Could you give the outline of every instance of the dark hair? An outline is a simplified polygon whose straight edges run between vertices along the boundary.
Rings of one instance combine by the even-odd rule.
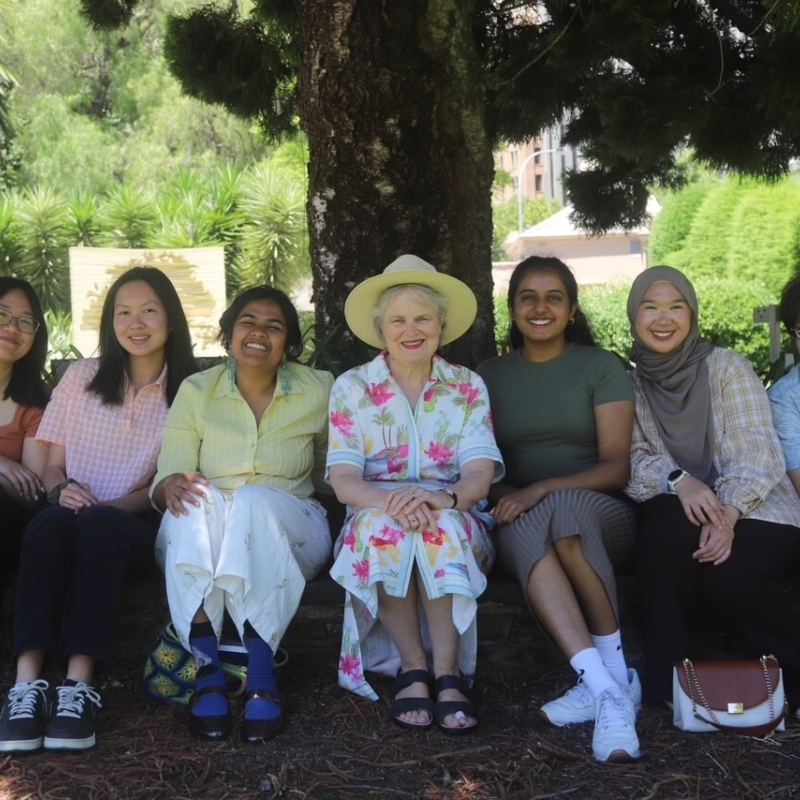
[[[171,405],[179,386],[186,377],[198,371],[198,366],[192,351],[191,337],[185,314],[175,287],[165,273],[155,267],[139,266],[126,271],[116,279],[109,289],[102,307],[99,336],[99,370],[86,388],[102,398],[105,405],[122,405],[125,392],[125,383],[128,376],[129,354],[119,343],[114,328],[114,309],[117,293],[124,284],[142,280],[152,288],[165,309],[169,326],[169,332],[165,348],[165,360],[167,368],[166,393],[167,404]]]
[[[781,295],[779,309],[781,321],[786,328],[787,332],[791,333],[791,329],[795,327],[800,317],[800,274],[789,280],[783,288]]]
[[[597,346],[596,342],[590,328],[588,320],[578,304],[578,285],[573,273],[565,263],[554,257],[530,256],[516,266],[509,281],[508,294],[508,304],[510,312],[509,343],[514,350],[523,346],[523,337],[513,320],[514,300],[524,277],[533,272],[554,272],[565,285],[570,305],[577,307],[573,316],[574,322],[569,324],[565,330],[566,341],[589,346]]]
[[[297,310],[288,296],[281,290],[273,287],[264,285],[245,290],[236,297],[222,315],[219,321],[220,329],[218,340],[226,350],[230,350],[233,327],[242,310],[251,302],[262,300],[268,300],[277,304],[282,312],[287,329],[286,358],[291,361],[297,361],[303,351],[304,345]]]
[[[34,336],[33,344],[26,355],[14,363],[10,380],[3,395],[4,399],[9,399],[21,406],[44,408],[48,400],[43,381],[43,375],[48,347],[48,334],[46,322],[40,300],[30,283],[20,278],[5,276],[0,278],[0,300],[12,291],[20,291],[25,295],[31,308],[33,316],[39,323],[39,327]]]

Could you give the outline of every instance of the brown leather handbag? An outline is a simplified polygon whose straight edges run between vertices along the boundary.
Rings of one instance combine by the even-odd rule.
[[[689,658],[675,663],[673,670],[673,723],[681,730],[693,732],[723,732],[764,738],[785,727],[786,704],[781,669],[774,655],[765,655],[759,659],[692,662]]]

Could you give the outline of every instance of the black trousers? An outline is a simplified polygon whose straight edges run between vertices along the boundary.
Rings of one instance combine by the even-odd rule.
[[[672,700],[672,666],[675,661],[692,656],[691,623],[701,605],[710,608],[737,633],[745,657],[757,658],[764,654],[775,654],[783,668],[785,688],[791,709],[800,708],[800,618],[781,583],[800,563],[800,529],[790,525],[745,519],[736,524],[736,536],[730,557],[722,565],[701,564],[690,557],[698,548],[700,528],[689,522],[676,495],[660,495],[642,504],[642,515],[638,569],[639,587],[645,623],[646,691],[652,700]]]
[[[138,516],[110,506],[96,505],[77,514],[62,506],[50,507],[38,513],[31,521],[25,533],[20,560],[14,623],[14,657],[27,650],[43,650],[46,654],[86,655],[106,663],[121,590],[126,575],[146,571],[154,562],[154,542],[161,516],[152,510]]]

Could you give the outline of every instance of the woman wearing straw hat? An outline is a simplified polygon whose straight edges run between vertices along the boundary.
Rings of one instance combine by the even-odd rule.
[[[347,591],[339,672],[339,685],[372,700],[379,699],[364,677],[365,669],[395,676],[390,716],[402,728],[424,729],[434,724],[448,734],[464,734],[476,728],[476,715],[467,695],[476,660],[476,598],[483,592],[495,552],[489,534],[492,518],[483,511],[490,484],[503,476],[502,460],[494,438],[485,386],[479,376],[436,355],[437,348],[465,334],[475,318],[476,300],[469,287],[413,255],[404,255],[350,292],[344,314],[353,334],[382,351],[373,361],[345,373],[335,382],[331,397],[328,472],[337,497],[349,507],[345,525],[335,545],[332,575]]]

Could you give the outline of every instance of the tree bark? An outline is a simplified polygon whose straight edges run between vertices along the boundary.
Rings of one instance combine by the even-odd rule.
[[[358,282],[380,272],[401,253],[413,253],[470,285],[478,299],[478,316],[470,332],[443,352],[452,361],[473,366],[495,352],[491,266],[491,188],[493,177],[492,147],[485,125],[486,97],[471,24],[472,0],[301,0],[302,63],[299,94],[303,127],[308,136],[310,155],[308,212],[318,336],[325,336],[338,325],[347,336],[336,340],[345,367],[359,360],[343,318],[344,300]]]

